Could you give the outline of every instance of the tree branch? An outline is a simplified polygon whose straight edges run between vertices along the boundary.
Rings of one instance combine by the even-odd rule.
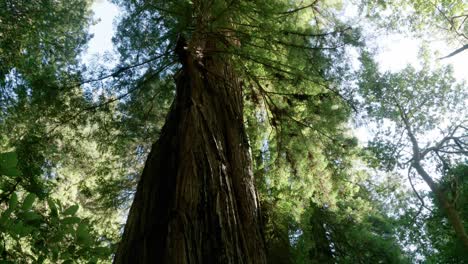
[[[462,52],[467,49],[468,49],[468,44],[465,44],[465,45],[461,47],[444,57],[440,58],[437,59],[440,60],[452,57]]]
[[[118,68],[115,72],[93,79],[87,80],[76,84],[76,86],[80,86],[88,83],[101,81],[108,78],[113,77],[115,78],[124,72],[131,69],[138,67],[156,60],[159,59],[168,54],[167,50],[165,53],[157,55],[157,56],[136,64]]]
[[[459,128],[463,128],[463,126],[459,125],[458,125],[454,127],[454,128],[449,134],[437,143],[432,147],[430,147],[421,152],[420,156],[420,160],[421,159],[431,151],[440,151],[444,144],[450,140],[454,140],[455,141],[459,139],[459,137],[454,137],[454,135],[457,131]]]
[[[75,119],[85,112],[92,111],[99,108],[114,102],[118,101],[134,92],[140,88],[149,81],[155,76],[162,72],[162,71],[174,63],[170,62],[163,66],[157,71],[153,73],[147,78],[131,89],[130,88],[127,92],[116,97],[101,103],[84,108],[72,115],[71,117],[64,121],[54,126],[48,133],[49,134],[56,130],[59,127]]]
[[[432,210],[426,206],[424,201],[422,197],[419,194],[415,188],[411,178],[411,169],[414,167],[410,166],[409,166],[407,175],[411,186],[413,191],[416,195],[418,199],[419,199],[421,203],[421,207],[423,207],[432,213]],[[418,214],[418,216],[420,212],[419,210]]]
[[[320,0],[316,0],[310,4],[300,7],[290,10],[283,12],[279,13],[282,15],[286,15],[298,12],[305,9],[315,6],[318,2]]]

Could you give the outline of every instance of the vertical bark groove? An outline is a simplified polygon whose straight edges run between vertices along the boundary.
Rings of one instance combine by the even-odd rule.
[[[187,51],[183,60],[183,69],[176,79],[177,91],[176,97],[159,139],[153,146],[145,166],[129,215],[122,240],[113,263],[266,263],[263,236],[260,226],[259,206],[254,184],[247,138],[244,130],[241,87],[234,73],[227,62],[218,57],[206,56],[201,63],[195,59]]]

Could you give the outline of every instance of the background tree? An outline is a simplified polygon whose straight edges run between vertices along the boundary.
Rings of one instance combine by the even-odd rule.
[[[364,71],[362,71],[363,81],[359,84],[366,102],[368,115],[378,120],[379,124],[376,141],[373,145],[373,149],[384,154],[393,165],[388,168],[408,169],[409,180],[421,203],[419,213],[425,205],[424,200],[416,191],[412,179],[415,173],[427,184],[435,200],[435,205],[445,214],[461,244],[467,249],[468,242],[465,227],[464,219],[456,208],[454,196],[444,187],[444,182],[450,176],[445,176],[449,170],[466,158],[466,139],[467,135],[466,120],[463,109],[467,96],[465,83],[457,84],[451,76],[451,68],[439,68],[431,70],[425,62],[419,72],[410,66],[396,74],[386,73],[381,75],[375,71],[375,63],[363,56]]]

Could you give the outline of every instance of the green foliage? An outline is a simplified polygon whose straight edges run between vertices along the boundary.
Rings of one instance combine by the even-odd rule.
[[[21,172],[17,169],[17,156],[16,152],[9,152],[5,153],[1,153],[0,156],[0,175],[5,176],[10,176],[17,177],[21,176]]]
[[[452,69],[448,67],[438,67],[434,69],[430,68],[428,62],[423,62],[422,69],[417,70],[409,66],[398,73],[388,73],[381,74],[376,70],[377,66],[366,54],[361,58],[363,68],[360,74],[362,78],[359,83],[362,95],[365,101],[366,115],[376,121],[379,127],[376,131],[376,140],[369,145],[369,150],[375,152],[378,158],[387,169],[391,169],[396,165],[403,165],[405,159],[410,159],[412,155],[404,154],[404,149],[411,149],[408,145],[412,141],[408,135],[408,128],[421,146],[428,145],[437,145],[438,141],[435,139],[443,140],[444,136],[450,135],[456,137],[464,134],[466,118],[463,114],[464,110],[464,104],[468,97],[465,83],[456,83],[452,75]],[[447,149],[439,149],[439,156],[444,156],[443,160],[456,158],[463,154],[463,150],[446,153]],[[436,156],[435,150],[426,146],[428,154]],[[440,167],[444,161],[439,160]],[[445,144],[438,147],[446,148]],[[431,134],[435,135],[430,138]]]
[[[468,254],[456,236],[451,227],[444,218],[445,218],[444,212],[438,208],[434,208],[427,220],[427,228],[428,236],[436,250],[427,260],[431,263],[468,263]],[[468,164],[464,163],[455,166],[448,171],[441,180],[441,186],[449,194],[449,198],[454,204],[462,219],[468,219],[468,202],[467,198],[468,186],[468,181],[467,177],[468,173]],[[468,223],[465,222],[465,231],[468,227]],[[431,197],[435,201],[435,197]]]
[[[465,0],[439,0],[431,1],[413,0],[409,1],[397,0],[384,1],[376,0],[365,1],[366,14],[382,24],[386,27],[400,30],[411,29],[414,34],[441,32],[448,38],[448,42],[460,40],[466,44],[468,28],[466,22],[467,15],[466,10],[468,6]]]
[[[2,8],[0,12],[0,62],[1,67],[0,76],[2,83],[6,81],[5,76],[14,68],[21,74],[28,78],[36,76],[43,71],[50,71],[63,70],[71,65],[77,59],[69,54],[78,54],[88,38],[83,29],[89,21],[88,1],[82,0],[72,2],[68,1],[17,1],[1,0],[0,4]]]
[[[394,228],[392,225],[391,220],[379,215],[377,211],[370,212],[361,220],[357,219],[352,216],[343,208],[333,211],[328,208],[319,206],[312,204],[306,215],[310,223],[304,231],[304,233],[296,243],[296,249],[298,253],[295,263],[405,263],[409,263],[402,251],[397,245],[394,235]]]
[[[89,0],[77,1],[0,1],[0,98],[0,201],[0,209],[3,221],[1,233],[2,251],[0,259],[7,261],[46,262],[52,263],[78,261],[86,262],[109,261],[112,246],[115,242],[112,238],[118,231],[118,226],[107,221],[96,221],[101,215],[97,212],[91,213],[77,197],[68,195],[74,193],[68,184],[75,174],[66,170],[70,168],[67,158],[73,155],[75,160],[80,160],[80,154],[74,147],[74,142],[84,135],[80,131],[72,133],[78,124],[86,123],[74,112],[89,105],[80,86],[81,79],[80,75],[79,56],[89,37],[86,31],[90,22]],[[70,121],[77,122],[68,127]],[[82,209],[77,213],[79,205]],[[84,228],[79,224],[89,226]]]
[[[26,262],[42,263],[47,260],[51,262],[61,262],[81,260],[89,260],[94,263],[99,259],[107,259],[110,253],[109,244],[97,237],[95,231],[89,228],[89,219],[76,216],[79,205],[72,205],[65,209],[64,205],[58,200],[48,198],[46,204],[43,200],[37,201],[35,194],[16,189],[12,192],[6,193],[2,190],[2,195],[0,215],[0,259],[4,261],[13,261],[21,259]],[[17,161],[15,152],[1,153],[0,167],[13,169],[16,165]],[[3,171],[2,175],[11,176],[7,172]],[[19,197],[23,197],[21,203]]]
[[[433,206],[430,211],[418,209],[406,209],[396,222],[401,243],[412,248],[413,259],[425,263],[466,263],[468,257],[462,243],[457,237],[452,227],[446,218],[446,214],[439,207]],[[463,189],[466,189],[466,181],[459,181],[456,188],[461,194],[455,203],[458,212],[462,219],[467,219],[465,195]],[[466,173],[466,164],[461,163],[454,166],[450,171],[442,177],[441,184],[445,186],[447,182],[447,178],[451,178],[456,175],[463,177]],[[422,194],[435,204],[436,202],[434,195],[430,194]],[[417,198],[412,201],[408,201],[407,205],[418,203]],[[452,189],[456,185],[448,184]],[[466,221],[465,228],[467,228]]]

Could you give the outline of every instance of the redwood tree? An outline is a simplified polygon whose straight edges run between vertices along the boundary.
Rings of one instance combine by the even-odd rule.
[[[177,91],[175,99],[159,139],[153,147],[149,156],[139,184],[115,262],[120,263],[210,263],[265,263],[265,249],[260,227],[259,204],[254,184],[247,139],[243,124],[242,101],[242,87],[226,56],[216,56],[207,49],[219,47],[219,41],[208,39],[187,43],[181,38],[179,42],[179,59],[183,66],[176,78]],[[203,58],[196,58],[188,44],[203,53]]]
[[[334,127],[346,120],[348,111],[342,95],[335,87],[340,80],[339,67],[331,68],[332,61],[341,55],[339,45],[354,39],[352,29],[343,26],[333,18],[333,13],[322,14],[317,0],[308,5],[292,6],[289,1],[269,1],[265,3],[234,1],[199,1],[162,2],[140,1],[121,1],[127,12],[120,25],[117,44],[122,57],[122,65],[112,76],[121,79],[121,83],[150,83],[173,74],[176,86],[173,102],[157,141],[152,147],[139,182],[120,244],[115,257],[114,263],[266,263],[266,249],[263,236],[259,197],[255,189],[251,157],[244,119],[244,100],[248,97],[255,105],[262,101],[279,138],[283,132],[290,134],[283,144],[293,140],[299,142],[303,137],[295,137],[287,129],[297,127],[321,140],[340,141],[325,133],[327,126]],[[311,105],[295,107],[296,102],[310,101],[327,102],[321,108],[323,117],[329,110],[333,116],[323,127],[315,126],[308,119],[317,108]],[[313,15],[334,21],[328,24],[312,19]],[[298,155],[284,152],[279,159]],[[137,85],[126,89],[131,92],[142,87]],[[308,158],[311,162],[315,159],[310,152]]]

